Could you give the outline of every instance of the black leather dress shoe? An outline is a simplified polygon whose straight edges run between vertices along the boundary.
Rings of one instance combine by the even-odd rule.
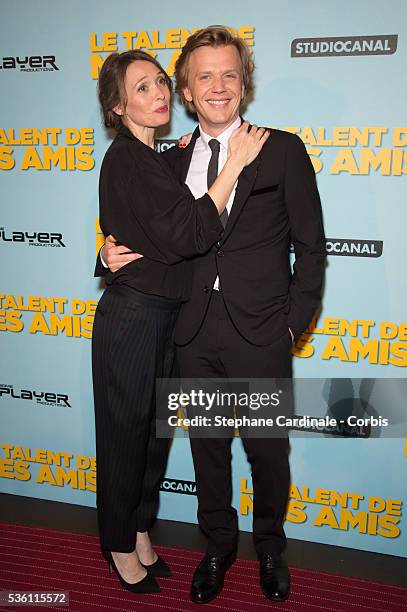
[[[236,553],[234,552],[226,556],[216,556],[208,554],[204,557],[195,571],[192,582],[190,597],[193,602],[202,604],[207,603],[215,598],[222,590],[224,583],[224,579],[226,572],[236,559]]]
[[[288,598],[290,591],[290,574],[286,563],[281,555],[266,553],[260,556],[260,585],[263,593],[268,599],[279,602],[286,600]]]

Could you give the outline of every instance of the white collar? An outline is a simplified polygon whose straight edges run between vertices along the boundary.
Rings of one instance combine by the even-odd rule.
[[[229,139],[234,130],[240,126],[242,122],[239,115],[234,122],[220,134],[216,138],[224,148],[227,148]],[[208,141],[215,137],[209,135],[203,131],[200,125],[199,127],[200,131],[200,136],[205,146],[209,148]]]

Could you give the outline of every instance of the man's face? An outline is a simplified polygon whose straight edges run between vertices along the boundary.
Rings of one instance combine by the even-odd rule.
[[[241,61],[238,50],[232,44],[227,46],[215,47],[206,46],[195,49],[189,57],[188,74],[188,85],[183,91],[186,101],[193,102],[202,129],[210,135],[215,137],[225,130],[237,118],[244,91]]]

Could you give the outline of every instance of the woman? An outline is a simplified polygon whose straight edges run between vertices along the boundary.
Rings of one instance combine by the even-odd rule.
[[[105,235],[112,234],[122,243],[142,253],[143,257],[106,276],[107,288],[100,301],[95,316],[92,348],[97,450],[97,501],[101,543],[105,556],[124,588],[134,592],[156,592],[160,589],[154,577],[171,576],[169,568],[152,548],[148,532],[157,512],[159,488],[167,457],[168,440],[155,438],[155,378],[170,378],[174,370],[173,330],[181,301],[188,299],[191,271],[189,258],[207,251],[221,236],[223,227],[219,219],[242,169],[256,157],[268,135],[264,130],[253,128],[249,134],[247,122],[230,139],[228,159],[221,173],[203,197],[195,200],[187,187],[179,184],[161,156],[154,151],[154,129],[169,122],[170,114],[171,81],[155,59],[140,50],[108,56],[101,70],[99,80],[99,95],[105,126],[117,130],[117,135],[103,159],[99,187],[101,228]]]

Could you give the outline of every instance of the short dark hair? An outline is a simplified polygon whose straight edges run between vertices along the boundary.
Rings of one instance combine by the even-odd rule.
[[[186,100],[183,93],[183,89],[188,86],[188,80],[189,58],[193,51],[200,47],[207,46],[216,48],[223,46],[234,46],[237,50],[241,59],[242,69],[242,77],[244,88],[244,98],[253,91],[253,74],[255,66],[248,46],[243,40],[229,29],[224,26],[218,25],[214,25],[198,30],[189,37],[178,58],[175,65],[176,91],[180,96],[182,102],[190,112],[195,112],[193,103]]]
[[[170,78],[157,60],[149,54],[140,50],[131,50],[120,53],[114,53],[108,56],[101,68],[98,81],[98,95],[105,127],[110,128],[119,129],[123,123],[122,117],[114,112],[113,108],[120,104],[123,109],[126,108],[127,98],[125,88],[125,77],[128,66],[133,62],[142,60],[150,62],[156,66],[164,75],[168,86],[172,93],[172,83]]]

